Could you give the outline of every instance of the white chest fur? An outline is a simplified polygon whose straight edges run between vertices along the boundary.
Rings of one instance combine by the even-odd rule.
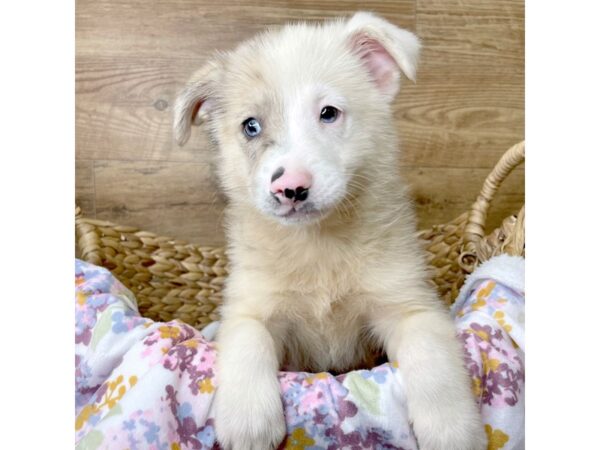
[[[246,287],[251,284],[257,290],[253,302],[252,311],[259,314],[275,338],[283,347],[283,359],[290,370],[344,370],[366,364],[372,351],[367,328],[366,305],[362,284],[360,256],[364,256],[364,244],[346,238],[350,233],[338,233],[331,235],[321,233],[288,235],[284,238],[276,235],[265,236],[261,233],[254,233],[250,236],[247,229],[243,240],[236,248],[244,250],[236,254],[236,269],[244,274],[243,278]]]
[[[368,330],[366,317],[360,303],[360,297],[349,295],[331,302],[330,298],[307,295],[293,297],[289,296],[286,300],[293,301],[293,305],[288,304],[284,314],[277,314],[266,324],[283,344],[284,355],[283,359],[286,369],[319,371],[332,370],[344,371],[363,365],[368,365],[373,352]]]

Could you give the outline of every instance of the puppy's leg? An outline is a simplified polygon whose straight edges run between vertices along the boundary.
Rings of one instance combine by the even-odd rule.
[[[278,353],[274,340],[264,324],[253,318],[232,316],[224,319],[218,332],[219,353],[217,361],[219,386],[215,395],[215,425],[217,438],[223,449],[242,450],[269,450],[277,447],[285,436],[285,423],[277,373],[279,368]]]
[[[470,387],[470,381],[463,363],[463,353],[459,343],[455,336],[455,330],[449,314],[436,305],[430,309],[422,308],[403,312],[400,304],[397,308],[387,305],[379,310],[372,323],[375,333],[383,340],[390,361],[397,360],[405,383],[409,415],[421,450],[481,450],[486,448],[487,442],[479,412]]]

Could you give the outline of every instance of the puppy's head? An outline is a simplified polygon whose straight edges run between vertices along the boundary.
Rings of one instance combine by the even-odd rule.
[[[217,168],[222,186],[232,202],[251,205],[264,214],[284,224],[312,223],[324,217],[349,195],[353,187],[363,185],[360,179],[374,175],[364,173],[383,164],[378,149],[381,136],[389,132],[391,117],[390,104],[399,90],[401,72],[414,81],[420,44],[416,36],[374,15],[360,12],[347,21],[336,21],[317,26],[304,24],[288,25],[277,31],[269,31],[241,45],[230,53],[218,55],[196,73],[175,102],[174,133],[181,146],[189,139],[191,125],[206,121],[219,153]]]

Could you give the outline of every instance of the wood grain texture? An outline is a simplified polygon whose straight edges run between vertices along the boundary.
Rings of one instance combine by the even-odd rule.
[[[351,14],[358,9],[375,11],[409,28],[415,28],[415,0],[340,1],[330,2],[319,0],[281,1],[273,0],[264,1],[200,0],[79,0],[76,5],[76,37],[77,55],[113,55],[154,57],[161,55],[177,60],[186,58],[196,62],[201,61],[218,49],[225,50],[269,26],[297,20],[311,21]]]
[[[450,167],[492,167],[506,149],[524,138],[524,4],[522,0],[416,0],[416,31],[424,43],[417,85],[406,87],[399,100],[398,110],[399,126],[402,131],[404,160],[407,165]]]
[[[96,205],[97,218],[134,226],[159,234],[209,245],[221,245],[224,241],[221,221],[223,208],[223,204],[210,182],[207,164],[143,161],[95,161]]]
[[[76,204],[81,208],[83,216],[94,217],[96,213],[95,206],[94,166],[94,162],[90,160],[76,160],[75,173],[75,192],[76,196],[75,200]]]
[[[202,128],[196,128],[189,143],[182,149],[175,144],[171,133],[172,102],[176,94],[192,72],[217,50],[227,50],[268,26],[295,20],[318,20],[349,14],[360,9],[374,11],[400,26],[413,30],[422,38],[423,50],[417,84],[405,81],[395,105],[395,118],[402,141],[401,152],[402,169],[414,190],[421,227],[451,220],[471,205],[484,179],[504,150],[524,137],[524,0],[393,0],[324,2],[319,0],[286,1],[280,0],[234,2],[230,0],[78,0],[76,7],[76,199],[81,204],[84,214],[144,228],[158,233],[209,244],[223,243],[223,235],[218,217],[222,208],[209,181],[207,140]],[[491,220],[496,221],[518,209],[523,200],[522,171],[516,173],[494,202]]]
[[[414,203],[422,228],[427,228],[433,225],[447,222],[470,209],[480,190],[481,185],[489,173],[488,169],[454,168],[403,167],[402,172],[405,179],[410,184]],[[516,168],[507,178],[498,191],[490,209],[486,223],[486,229],[490,232],[500,225],[503,219],[511,214],[518,213],[523,203],[523,190],[525,171],[521,168]]]

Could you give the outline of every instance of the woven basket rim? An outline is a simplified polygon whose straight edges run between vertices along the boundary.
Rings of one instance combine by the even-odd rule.
[[[228,270],[226,246],[203,246],[129,226],[116,224],[111,221],[83,217],[81,208],[76,205],[75,213],[76,242],[81,259],[107,268],[135,294],[140,310],[144,315],[158,321],[179,319],[200,329],[213,320],[218,320],[224,282]],[[449,222],[418,231],[417,236],[424,243],[432,278],[440,296],[448,306],[454,301],[466,277],[477,265],[495,255],[502,253],[524,256],[524,224],[525,210],[524,205],[519,213],[506,218],[501,225],[486,236],[484,232],[488,209],[498,188],[510,172],[524,160],[524,141],[508,150],[488,175],[478,196],[471,208]]]

